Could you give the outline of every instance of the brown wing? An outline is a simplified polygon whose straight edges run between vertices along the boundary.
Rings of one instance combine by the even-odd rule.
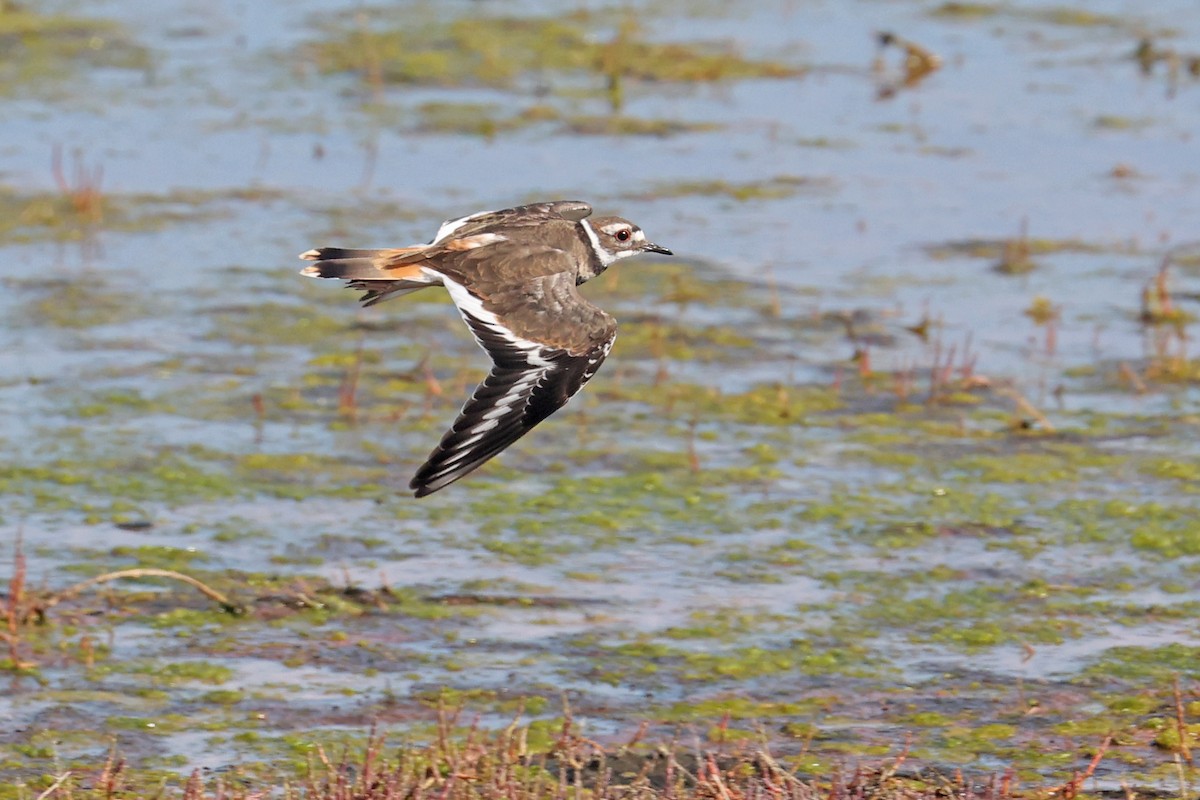
[[[564,405],[589,380],[606,357],[616,336],[616,322],[605,312],[584,300],[576,290],[573,276],[565,272],[533,279],[520,288],[486,298],[448,277],[445,283],[472,333],[494,362],[490,374],[476,389],[445,436],[409,484],[418,497],[425,496],[452,483],[488,461]]]
[[[432,243],[391,249],[352,249],[328,247],[305,251],[300,258],[316,262],[302,269],[302,274],[312,277],[344,279],[349,288],[365,291],[361,301],[367,306],[432,285],[437,282],[423,272],[421,267],[508,240],[492,231],[496,228],[512,231],[544,225],[548,222],[565,221],[572,225],[592,213],[591,206],[581,201],[554,201],[478,213],[442,223]]]
[[[554,201],[531,204],[500,210],[480,212],[455,220],[448,220],[442,224],[431,244],[436,245],[453,238],[460,238],[487,231],[500,226],[507,228],[538,225],[550,220],[566,220],[573,223],[588,217],[592,212],[591,206],[583,201]]]

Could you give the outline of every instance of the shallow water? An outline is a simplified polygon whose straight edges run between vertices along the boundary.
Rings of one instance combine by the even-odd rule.
[[[1012,762],[1041,779],[1067,767],[1022,749],[1048,729],[1081,744],[1071,766],[1086,765],[1095,730],[1123,730],[1131,756],[1110,773],[1159,785],[1155,719],[1171,709],[1169,673],[1199,681],[1195,523],[1197,374],[1186,340],[1200,285],[1194,248],[1168,274],[1180,325],[1146,325],[1140,299],[1168,249],[1198,238],[1200,81],[1161,62],[1143,76],[1133,55],[1141,35],[1184,56],[1200,53],[1200,15],[1190,3],[1094,3],[1078,10],[1034,2],[950,15],[943,3],[755,3],[739,16],[682,3],[577,4],[594,39],[607,42],[631,13],[646,41],[708,42],[805,72],[794,77],[682,83],[626,80],[625,117],[716,127],[661,136],[572,133],[575,117],[611,114],[597,76],[546,71],[506,86],[384,85],[320,70],[312,48],[348,29],[436,25],[467,15],[544,16],[542,2],[418,3],[376,12],[357,3],[109,2],[38,10],[112,20],[147,56],[139,68],[87,67],[17,83],[0,94],[0,183],[17,223],[0,227],[0,400],[11,412],[0,417],[0,575],[22,536],[33,586],[63,587],[83,576],[130,566],[166,566],[202,576],[249,605],[249,617],[232,621],[172,583],[127,584],[61,607],[27,643],[43,682],[18,677],[0,704],[0,749],[54,730],[64,758],[94,758],[114,735],[139,765],[183,770],[284,759],[304,738],[363,729],[370,718],[419,732],[442,686],[470,692],[470,710],[507,721],[520,697],[544,699],[528,717],[553,717],[563,690],[592,736],[619,740],[649,718],[665,733],[677,725],[812,723],[818,743],[779,733],[778,751],[876,755],[915,732],[914,758],[987,770]],[[350,293],[299,278],[294,254],[317,244],[386,245],[425,240],[443,217],[549,197],[579,197],[631,217],[681,257],[623,265],[588,288],[624,325],[604,373],[566,410],[472,478],[418,504],[400,491],[484,366],[451,307],[422,295],[359,313]],[[469,104],[467,120],[547,104],[557,118],[489,136],[428,131],[428,103]],[[915,86],[899,86],[902,54],[875,45],[885,29],[929,47],[944,65]],[[101,166],[102,218],[72,212],[50,168],[58,146],[67,184]],[[1035,268],[1022,275],[994,268],[1024,227]],[[0,766],[15,781],[42,770],[44,757],[13,749]],[[963,744],[960,728],[996,722],[1014,726],[1012,737]],[[354,415],[338,403],[362,345]],[[1059,311],[1050,325],[1025,313],[1039,296]],[[157,676],[174,663],[217,665],[221,670]],[[357,599],[344,586],[395,591]],[[951,366],[934,397],[929,373]]]

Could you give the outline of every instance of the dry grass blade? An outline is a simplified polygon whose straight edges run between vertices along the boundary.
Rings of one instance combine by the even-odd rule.
[[[1011,388],[1001,389],[999,393],[1010,398],[1015,404],[1019,413],[1036,422],[1045,433],[1055,433],[1056,429],[1047,416],[1016,390]]]
[[[37,796],[36,800],[47,800],[59,790],[67,780],[69,780],[72,774],[70,771],[67,771],[57,777],[54,782]]]
[[[1050,790],[1049,795],[1062,797],[1066,800],[1073,800],[1078,794],[1083,783],[1092,776],[1102,760],[1113,740],[1112,734],[1108,734],[1097,749],[1095,754],[1085,771],[1081,773],[1077,773],[1073,778],[1057,788]]]
[[[1185,709],[1178,674],[1175,674],[1173,682],[1173,691],[1175,718],[1179,740],[1179,754],[1188,765],[1194,765],[1189,740],[1191,735],[1186,722]]]
[[[63,164],[62,147],[56,144],[53,148],[51,169],[56,184],[63,195],[67,199],[78,218],[86,222],[99,223],[103,218],[104,199],[101,187],[103,172],[102,166],[97,165],[90,170],[84,166],[82,154],[75,152],[74,163],[73,180],[67,180]]]
[[[364,337],[360,335],[355,352],[354,359],[343,378],[338,391],[338,412],[352,422],[358,419],[358,407],[357,394],[364,356]]]
[[[20,625],[25,615],[25,587],[27,571],[27,563],[23,548],[22,538],[19,533],[14,545],[13,567],[5,610],[6,631],[0,632],[0,636],[8,646],[11,668],[18,671],[33,668],[35,664],[22,659],[20,655]]]
[[[752,748],[729,753],[700,750],[685,754],[671,747],[649,748],[637,755],[621,750],[604,752],[593,742],[575,734],[568,717],[561,737],[545,752],[531,753],[525,745],[526,727],[509,726],[493,733],[473,724],[468,731],[446,728],[447,738],[423,746],[407,745],[389,751],[383,734],[372,728],[362,748],[347,747],[335,759],[319,746],[313,752],[306,775],[298,785],[253,784],[193,771],[178,788],[161,784],[145,789],[128,784],[123,761],[111,752],[102,770],[89,780],[61,777],[35,800],[151,800],[259,800],[270,797],[304,800],[1010,800],[1012,772],[975,784],[960,773],[900,776],[896,773],[907,757],[907,750],[886,766],[859,766],[850,773],[838,772],[822,780],[802,779],[766,751]],[[1107,740],[1086,772],[1050,792],[1049,796],[1075,797],[1081,782],[1090,776],[1107,746]],[[452,725],[460,710],[447,710],[438,725]],[[686,769],[679,760],[687,761],[693,770]]]
[[[156,568],[134,568],[106,573],[77,583],[49,596],[40,605],[39,611],[47,610],[93,586],[121,579],[136,579],[150,577],[165,578],[182,582],[196,589],[218,604],[228,613],[236,615],[244,614],[245,608],[231,600],[227,596],[195,578],[176,571]]]

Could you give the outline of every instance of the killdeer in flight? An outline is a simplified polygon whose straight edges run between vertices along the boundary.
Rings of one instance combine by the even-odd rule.
[[[479,344],[493,360],[491,372],[474,392],[447,433],[409,483],[417,498],[433,493],[475,470],[564,405],[594,374],[608,354],[616,335],[615,318],[583,298],[575,287],[595,277],[621,259],[646,252],[672,255],[671,251],[648,240],[640,227],[620,217],[589,218],[593,208],[581,201],[558,201],[478,213],[443,223],[430,244],[379,250],[327,248],[309,250],[300,257],[315,262],[301,271],[305,276],[344,279],[349,287],[365,291],[361,299],[365,306],[435,285],[444,286]]]

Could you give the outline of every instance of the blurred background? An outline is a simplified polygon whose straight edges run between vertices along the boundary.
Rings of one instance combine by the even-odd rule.
[[[45,593],[114,570],[143,566],[184,571],[237,598],[251,612],[235,619],[171,579],[106,584],[57,607],[42,627],[13,621],[6,664],[15,681],[0,703],[10,776],[36,772],[52,758],[96,760],[114,737],[138,766],[172,769],[277,761],[337,736],[363,734],[367,719],[418,732],[446,696],[499,725],[517,713],[555,732],[565,691],[589,737],[623,741],[648,722],[660,737],[683,728],[705,741],[766,740],[816,773],[845,755],[880,755],[909,737],[915,759],[988,771],[1016,763],[1035,781],[1087,764],[1102,731],[1118,730],[1135,756],[1100,770],[1111,786],[1174,780],[1179,739],[1163,740],[1175,676],[1191,701],[1199,674],[1197,367],[1189,337],[1200,294],[1200,11],[1193,2],[940,2],[936,0],[560,3],[514,0],[455,2],[18,2],[0,3],[0,332],[0,570]],[[428,240],[444,218],[550,198],[579,199],[634,220],[679,257],[622,264],[584,290],[622,322],[606,367],[571,405],[476,475],[420,503],[402,489],[487,366],[452,307],[434,292],[359,311],[352,293],[298,276],[297,254],[313,246],[387,247]]]

